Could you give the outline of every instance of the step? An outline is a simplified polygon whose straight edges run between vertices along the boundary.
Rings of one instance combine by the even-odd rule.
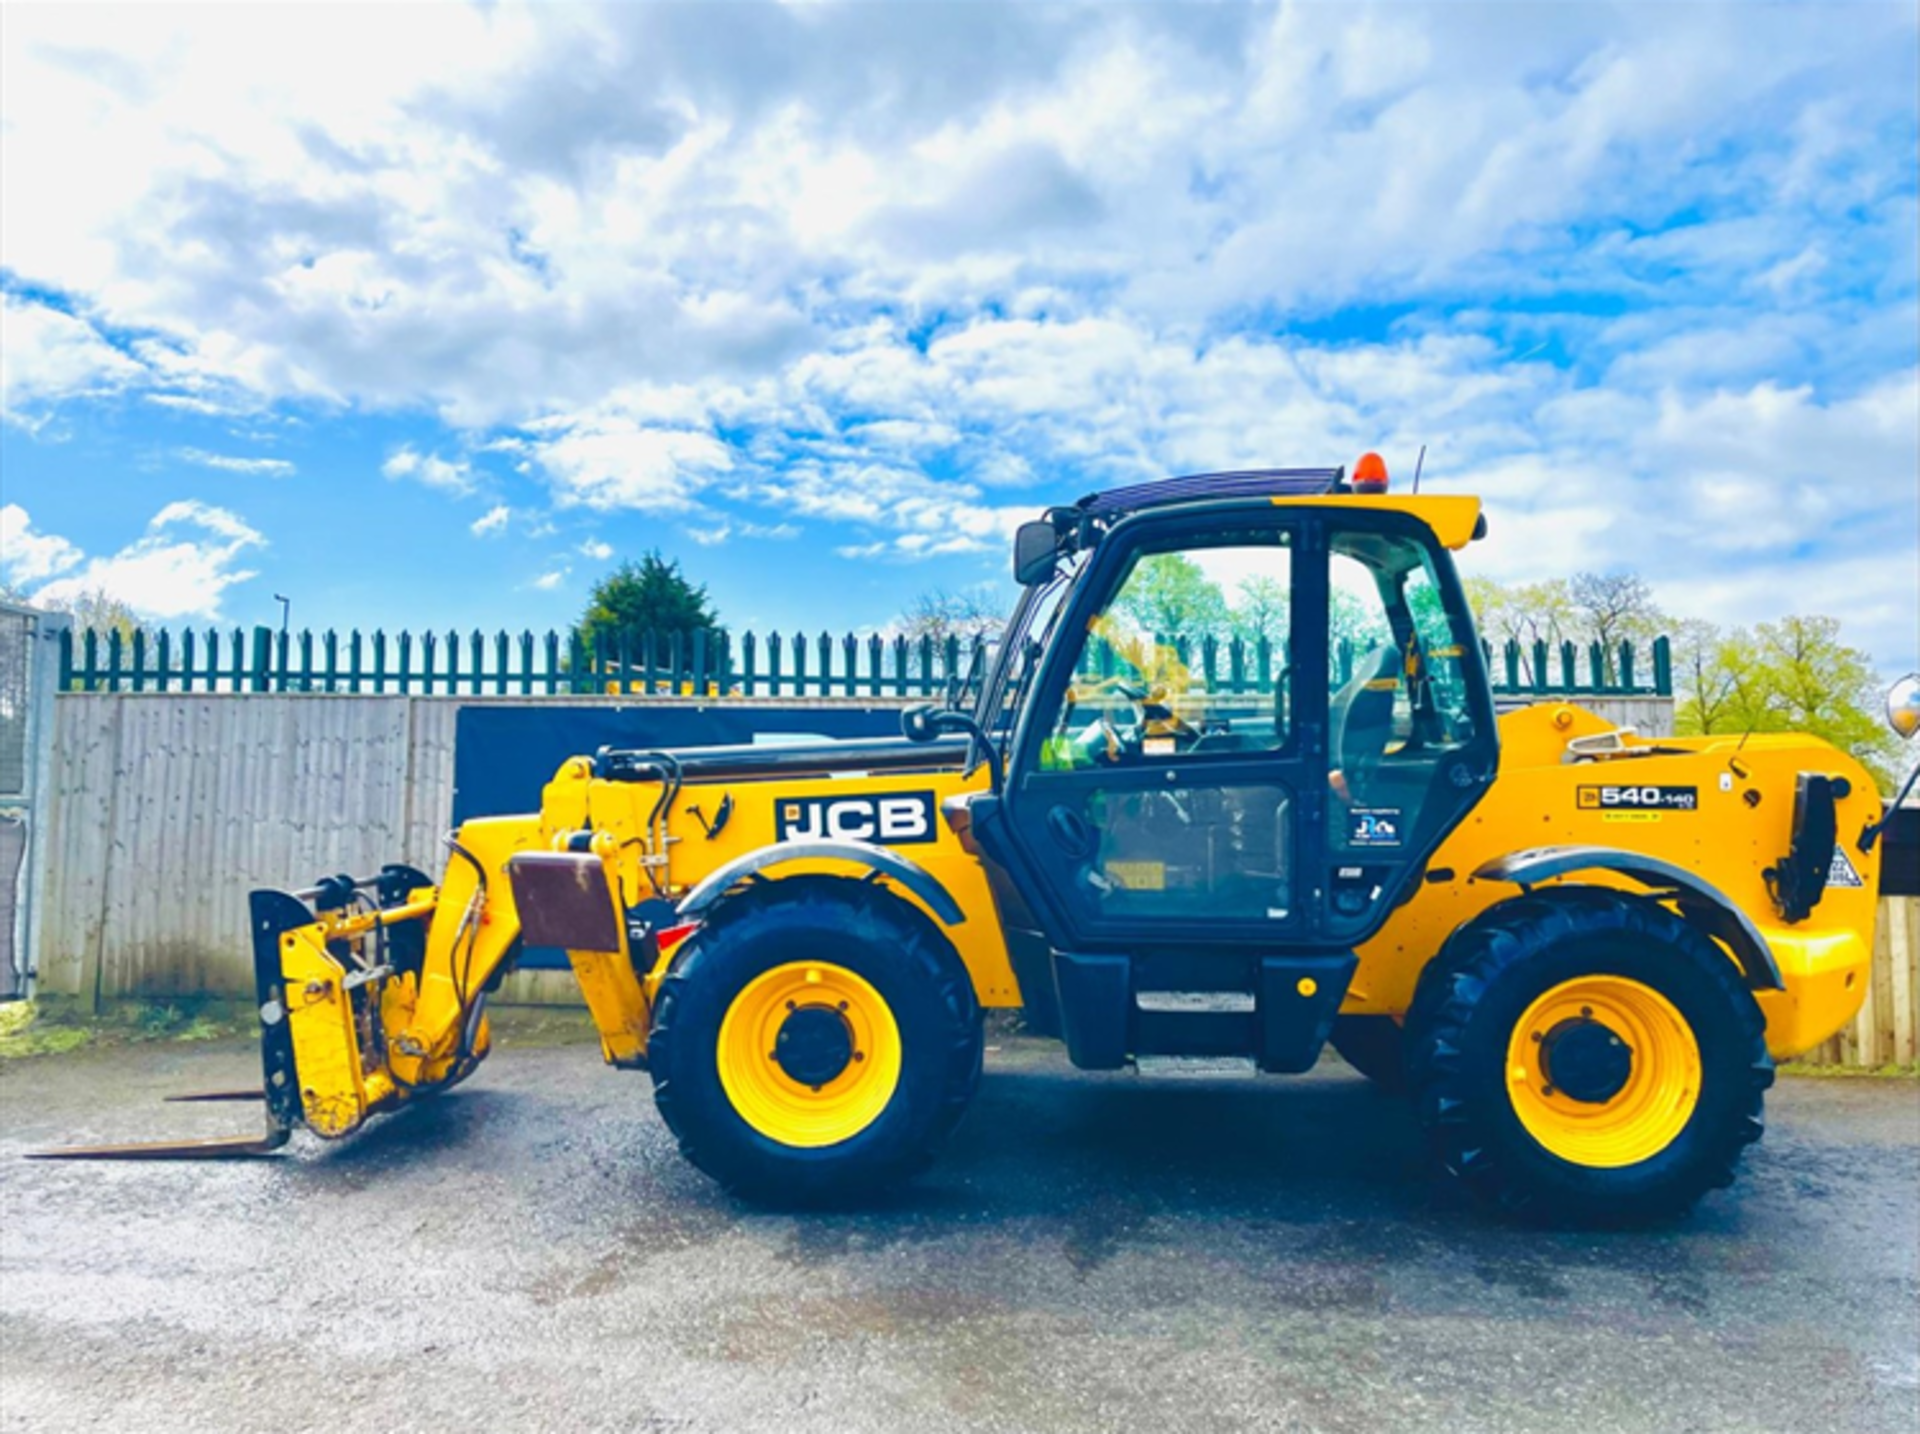
[[[1256,999],[1251,991],[1159,991],[1143,990],[1135,993],[1134,1002],[1137,1009],[1144,1012],[1190,1014],[1252,1014],[1256,1009]]]
[[[1256,1062],[1251,1056],[1219,1056],[1141,1055],[1135,1059],[1136,1073],[1143,1077],[1181,1079],[1250,1079],[1258,1074]]]

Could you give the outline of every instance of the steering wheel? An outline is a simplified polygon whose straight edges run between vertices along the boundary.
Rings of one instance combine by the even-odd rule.
[[[1132,725],[1120,726],[1104,711],[1072,735],[1072,746],[1078,750],[1082,761],[1103,765],[1118,765],[1142,753],[1146,728],[1146,709],[1150,694],[1146,690],[1116,679],[1106,679],[1099,684],[1103,691],[1117,694],[1133,705],[1136,715]],[[1068,725],[1079,700],[1078,690],[1069,687],[1062,719],[1063,727]]]
[[[1143,752],[1147,719],[1145,710],[1150,693],[1129,683],[1115,681],[1111,689],[1132,704],[1135,710],[1135,718],[1131,726],[1123,728],[1116,725],[1104,711],[1098,719],[1100,729],[1106,739],[1105,751],[1098,759],[1113,765]]]

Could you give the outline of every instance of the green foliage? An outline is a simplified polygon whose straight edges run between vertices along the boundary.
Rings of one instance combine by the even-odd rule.
[[[1135,567],[1112,606],[1115,613],[1147,634],[1195,639],[1224,632],[1228,626],[1229,608],[1220,587],[1205,576],[1197,563],[1180,553],[1167,553],[1146,557]]]
[[[1791,616],[1778,622],[1724,632],[1707,623],[1685,623],[1676,655],[1676,731],[1681,735],[1756,732],[1804,732],[1823,738],[1861,760],[1885,788],[1900,757],[1878,716],[1880,683],[1867,653],[1840,642],[1838,619],[1821,616]]]
[[[1392,645],[1393,639],[1384,612],[1377,602],[1370,603],[1344,588],[1336,587],[1330,590],[1329,636],[1330,650],[1336,660],[1344,642],[1357,657],[1381,646]]]
[[[1499,651],[1509,640],[1519,645],[1522,682],[1531,682],[1535,642],[1547,644],[1550,666],[1562,642],[1572,642],[1582,649],[1597,641],[1602,647],[1603,676],[1609,682],[1618,680],[1618,647],[1623,640],[1642,646],[1674,625],[1655,603],[1651,587],[1635,573],[1585,573],[1510,588],[1484,578],[1468,578],[1464,585],[1482,637]]]
[[[1794,616],[1748,629],[1723,630],[1710,622],[1671,619],[1662,613],[1649,585],[1633,573],[1580,574],[1571,578],[1509,588],[1484,578],[1469,578],[1464,585],[1483,637],[1498,651],[1509,639],[1519,644],[1523,683],[1532,681],[1533,643],[1545,642],[1552,654],[1562,641],[1603,643],[1606,679],[1615,681],[1618,646],[1623,639],[1643,646],[1663,632],[1671,638],[1677,734],[1804,732],[1821,737],[1857,757],[1885,787],[1903,757],[1880,720],[1881,684],[1867,653],[1842,643],[1838,619],[1820,616]]]
[[[694,584],[684,575],[678,559],[667,560],[656,550],[647,552],[638,563],[625,560],[595,585],[577,628],[582,641],[589,646],[603,633],[610,647],[624,633],[636,649],[647,631],[664,634],[714,628],[719,623],[705,586]]]
[[[0,1006],[0,1061],[64,1054],[86,1048],[158,1041],[199,1042],[250,1036],[257,1031],[257,1018],[250,1008],[207,998],[166,1004],[122,1003],[94,1016],[72,1001],[23,1001]]]
[[[1284,583],[1269,576],[1254,576],[1242,580],[1229,616],[1232,634],[1251,646],[1264,637],[1270,644],[1279,645],[1288,635],[1290,596]]]
[[[44,599],[0,590],[0,597],[68,615],[76,632],[94,630],[103,634],[118,630],[123,640],[129,641],[140,624],[139,617],[129,605],[101,588],[94,588],[64,598]]]

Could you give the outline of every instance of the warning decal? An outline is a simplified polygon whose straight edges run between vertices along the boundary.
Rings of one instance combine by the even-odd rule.
[[[1833,853],[1827,878],[1827,886],[1832,887],[1859,888],[1863,886],[1863,879],[1851,863],[1843,848],[1837,844]]]

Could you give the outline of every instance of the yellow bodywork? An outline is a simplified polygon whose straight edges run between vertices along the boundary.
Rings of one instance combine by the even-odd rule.
[[[1611,846],[1674,863],[1714,886],[1754,921],[1778,966],[1784,989],[1757,989],[1772,1053],[1784,1058],[1814,1047],[1853,1017],[1866,996],[1880,853],[1859,853],[1854,837],[1880,813],[1873,781],[1850,757],[1811,737],[1623,739],[1614,754],[1569,762],[1569,741],[1610,731],[1603,719],[1571,704],[1539,704],[1504,716],[1499,779],[1435,854],[1417,891],[1362,948],[1343,1014],[1403,1016],[1421,971],[1456,929],[1518,888],[1473,874],[1486,863],[1523,849],[1565,845]],[[456,1081],[486,1053],[488,1034],[474,1001],[512,954],[520,930],[506,864],[517,852],[586,847],[600,858],[620,911],[653,896],[676,900],[727,863],[778,843],[776,806],[811,798],[930,791],[936,804],[986,785],[986,773],[944,769],[797,777],[779,773],[687,783],[670,809],[655,816],[659,784],[596,779],[586,758],[570,759],[546,786],[538,815],[466,822],[442,882],[383,912],[331,913],[280,937],[283,985],[308,1125],[323,1136],[347,1134],[373,1112]],[[965,919],[943,927],[987,1008],[1023,1003],[984,869],[943,819],[929,841],[896,848],[951,895]],[[1790,925],[1779,919],[1761,873],[1788,850],[1796,775],[1805,770],[1847,777],[1851,790],[1838,806],[1840,843],[1860,878],[1859,886],[1829,885],[1809,919]],[[568,953],[611,1065],[643,1065],[654,998],[672,950],[637,964],[621,920],[621,950]],[[429,922],[422,968],[377,983],[378,1003],[357,1012],[347,989],[372,956],[375,927]],[[1582,795],[1602,785],[1695,787],[1700,805],[1692,811],[1603,808]],[[771,874],[869,874],[850,861],[789,860]],[[715,811],[723,795],[733,797],[732,817],[714,833],[690,808]],[[1562,880],[1639,889],[1631,879],[1589,870]],[[887,887],[938,922],[938,913],[901,885]]]
[[[1552,845],[1604,845],[1672,862],[1714,886],[1754,922],[1778,964],[1785,990],[1756,990],[1772,1052],[1783,1059],[1816,1046],[1850,1020],[1864,1000],[1876,915],[1879,851],[1860,853],[1854,838],[1882,812],[1872,779],[1852,758],[1816,738],[1794,735],[1626,740],[1619,755],[1592,761],[1567,762],[1568,741],[1610,731],[1604,719],[1570,704],[1541,704],[1507,714],[1501,721],[1501,757],[1497,781],[1429,862],[1427,881],[1372,941],[1360,948],[1360,965],[1342,1011],[1399,1016],[1406,1011],[1421,969],[1453,931],[1492,904],[1516,894],[1512,883],[1475,879],[1478,868],[1511,852]],[[1810,917],[1792,926],[1780,920],[1761,874],[1789,850],[1796,775],[1803,770],[1845,776],[1852,791],[1838,803],[1838,841],[1861,880],[1858,887],[1829,885]],[[1695,811],[1610,810],[1583,803],[1582,789],[1609,786],[1695,786],[1700,804]],[[1564,877],[1570,883],[1640,889],[1636,883],[1600,870]]]

